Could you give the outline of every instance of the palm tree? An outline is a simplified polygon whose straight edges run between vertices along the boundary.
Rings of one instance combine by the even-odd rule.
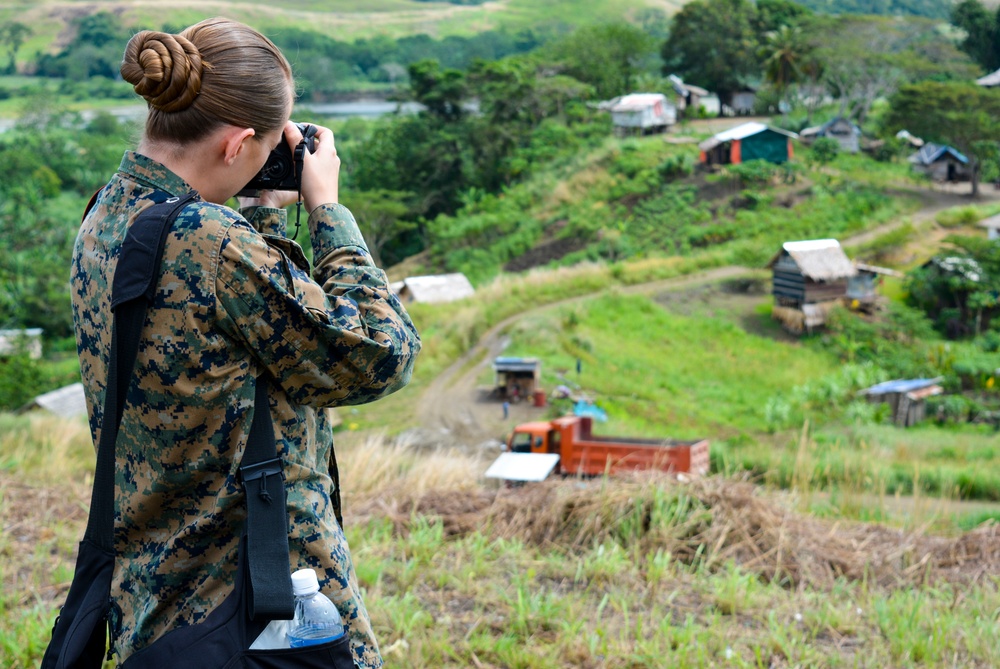
[[[800,28],[784,25],[777,30],[768,32],[759,54],[763,63],[765,79],[779,92],[779,99],[783,99],[789,87],[807,77],[813,68],[812,47],[805,38]]]

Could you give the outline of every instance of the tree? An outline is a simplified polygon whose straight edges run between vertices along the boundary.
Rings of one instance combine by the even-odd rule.
[[[765,78],[778,92],[783,98],[789,87],[806,77],[811,65],[812,47],[805,39],[801,29],[784,25],[779,28],[766,34],[764,43],[759,52],[764,68]]]
[[[694,0],[682,8],[675,17],[671,32],[661,51],[664,63],[664,74],[677,74],[687,81],[717,92],[724,101],[759,73],[757,54],[759,44],[753,25],[757,10],[749,0]]]
[[[776,31],[783,27],[799,27],[802,21],[813,14],[811,10],[802,5],[791,0],[757,0],[756,6],[757,12],[753,25],[755,30],[762,39],[767,33]]]
[[[953,6],[950,19],[952,24],[964,30],[966,34],[959,47],[988,72],[992,72],[1000,67],[1000,10],[995,15],[986,9],[979,0],[964,0]]]
[[[454,69],[442,70],[438,62],[431,60],[423,60],[412,64],[408,67],[411,92],[413,99],[426,106],[429,112],[443,121],[456,121],[462,118],[464,111],[462,105],[467,93],[464,73]]]
[[[632,92],[636,76],[646,69],[649,58],[656,53],[652,37],[639,28],[623,22],[584,26],[552,46],[548,53],[550,57],[560,62],[565,73],[593,87],[597,96],[606,99]]]
[[[908,50],[913,37],[907,29],[900,29],[889,20],[852,17],[834,17],[820,30],[815,38],[820,44],[815,53],[816,60],[823,63],[823,79],[828,89],[840,102],[840,115],[854,119],[860,124],[864,122],[876,100],[890,96],[906,77],[904,68],[912,53]]]
[[[33,30],[28,26],[22,23],[15,21],[9,21],[0,25],[0,40],[6,48],[8,56],[8,64],[5,70],[5,74],[16,74],[17,70],[16,65],[16,56],[25,39],[33,34]]]
[[[887,123],[891,132],[905,129],[929,141],[953,146],[969,158],[972,177],[972,196],[978,195],[978,187],[983,159],[995,154],[997,142],[1000,138],[1000,91],[966,83],[923,82],[902,87],[891,99]]]
[[[354,212],[375,264],[383,267],[382,252],[389,243],[405,233],[418,228],[416,223],[403,218],[411,210],[406,201],[412,197],[411,193],[379,189],[368,191],[357,191],[347,199],[350,209]]]

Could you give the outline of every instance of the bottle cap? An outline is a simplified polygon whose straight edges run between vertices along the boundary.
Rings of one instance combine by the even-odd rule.
[[[313,569],[312,568],[302,569],[292,573],[291,577],[293,592],[293,596],[305,596],[313,594],[319,591],[319,587],[317,575]]]

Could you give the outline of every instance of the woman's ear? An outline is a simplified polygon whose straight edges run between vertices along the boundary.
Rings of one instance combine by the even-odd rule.
[[[224,161],[227,166],[231,166],[239,155],[244,150],[246,142],[256,134],[253,128],[241,128],[234,126],[230,126],[223,134],[221,138],[221,147]]]

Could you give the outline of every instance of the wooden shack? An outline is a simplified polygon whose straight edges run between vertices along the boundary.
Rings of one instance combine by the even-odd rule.
[[[981,86],[991,88],[1000,86],[1000,69],[995,71],[976,80],[976,83]]]
[[[468,297],[475,293],[474,288],[466,276],[461,273],[409,277],[400,282],[393,284],[392,288],[397,295],[401,302],[438,303],[450,302]]]
[[[677,75],[672,74],[667,77],[676,95],[675,107],[686,118],[697,118],[702,114],[711,117],[719,116],[721,109],[721,104],[718,96],[701,87],[686,83]]]
[[[908,158],[914,170],[924,174],[936,181],[943,182],[966,181],[970,179],[970,173],[969,160],[964,154],[949,146],[940,145],[928,142]]]
[[[677,122],[677,109],[662,93],[637,93],[623,96],[610,106],[614,130],[617,135],[662,133],[670,126]]]
[[[857,270],[835,238],[786,242],[767,265],[772,271],[772,294],[774,299],[773,316],[792,332],[801,333],[823,325],[829,310],[840,303],[846,295],[849,280],[857,274]]]
[[[992,241],[1000,238],[1000,213],[982,220],[978,224],[979,226],[987,229],[988,240]]]
[[[851,308],[870,313],[876,309],[878,296],[877,286],[885,276],[900,278],[905,277],[902,273],[892,269],[872,265],[865,263],[855,262],[856,275],[848,279],[846,297]]]
[[[863,391],[869,402],[878,404],[885,403],[889,405],[892,411],[894,425],[902,427],[909,427],[923,420],[926,414],[926,398],[944,393],[940,385],[941,377],[928,379],[893,380],[878,384]]]
[[[493,363],[493,368],[495,372],[495,391],[502,398],[515,402],[525,399],[531,400],[539,386],[541,365],[539,359],[527,357],[496,357]]]
[[[793,157],[792,139],[797,138],[796,134],[781,129],[773,128],[758,122],[748,122],[717,134],[699,144],[701,162],[708,165],[725,164],[737,164],[756,159],[761,159],[778,164],[786,162]]]
[[[841,151],[848,153],[857,153],[860,148],[861,128],[844,117],[839,116],[821,125],[804,129],[798,134],[803,142],[810,143],[821,137],[831,138],[838,142]]]
[[[6,329],[0,330],[0,358],[10,357],[21,354],[26,354],[32,359],[40,359],[43,353],[42,338],[43,330],[39,328],[29,328],[27,329]]]

